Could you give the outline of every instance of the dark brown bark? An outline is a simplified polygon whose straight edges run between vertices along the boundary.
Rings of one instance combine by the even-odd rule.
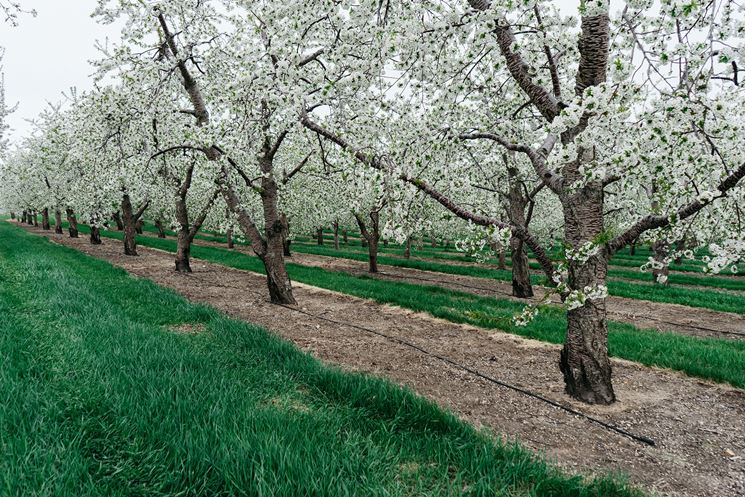
[[[15,220],[16,219],[16,215],[15,212],[10,212],[10,214],[11,220]]]
[[[72,209],[68,208],[66,211],[68,226],[69,236],[72,238],[79,238],[79,233],[76,215]]]
[[[227,241],[227,245],[229,249],[233,249],[234,247],[233,229],[229,228],[227,231],[226,235]]]
[[[100,233],[100,229],[96,226],[92,225],[90,228],[90,243],[93,245],[101,245],[102,241]]]
[[[513,238],[511,242],[512,258],[512,295],[518,298],[532,298],[534,294],[530,280],[529,259],[523,242],[517,238]]]
[[[534,294],[530,280],[530,273],[528,257],[524,242],[517,237],[513,236],[510,242],[510,246],[512,253],[512,295],[519,298],[532,298]],[[529,195],[526,188],[519,178],[519,171],[513,167],[509,167],[508,171],[510,188],[507,197],[507,215],[512,225],[519,226],[527,226],[529,220],[526,214],[526,209],[530,201]]]
[[[130,256],[137,256],[136,231],[136,221],[134,209],[132,205],[130,197],[128,194],[124,194],[121,203],[121,217],[123,222],[124,234],[123,245],[124,243],[124,254]]]
[[[560,368],[564,376],[567,394],[589,404],[610,404],[616,400],[611,380],[612,371],[608,353],[608,334],[605,299],[588,300],[582,306],[568,311],[566,340],[561,355]],[[603,196],[602,185],[591,184],[576,192],[561,198],[564,209],[565,229],[565,238],[572,248],[578,249],[588,242],[596,240],[603,231]],[[585,262],[569,260],[568,265],[568,284],[571,290],[582,290],[587,287],[593,288],[606,284],[608,266],[606,252],[602,251]]]
[[[144,220],[142,219],[138,219],[137,223],[136,221],[135,227],[136,233],[141,235],[144,234]]]
[[[26,216],[26,221],[28,225],[34,225],[33,212],[32,210],[28,210]]]
[[[360,215],[355,214],[355,219],[356,219],[362,235],[362,240],[367,243],[368,251],[368,267],[370,273],[378,273],[378,253],[380,236],[379,227],[379,211],[372,211],[369,215],[370,222],[368,229],[368,225]]]
[[[49,212],[48,208],[44,208],[42,211],[42,229],[48,231],[51,229],[49,216]]]
[[[123,231],[125,227],[124,223],[122,219],[121,214],[118,210],[117,212],[113,213],[112,218],[115,222],[118,231]]]
[[[323,227],[319,227],[316,231],[317,245],[322,246],[324,243],[324,231]]]
[[[283,211],[280,215],[280,221],[282,225],[282,232],[283,252],[284,257],[292,257],[291,248],[291,241],[289,238],[289,221],[285,213]]]
[[[498,270],[506,270],[506,249],[495,242],[491,244],[492,251],[497,255],[498,261]]]
[[[190,251],[192,240],[190,237],[188,229],[180,229],[177,234],[177,249],[175,263],[175,268],[176,272],[189,273],[193,272],[190,266]]]
[[[406,259],[410,259],[411,255],[412,239],[411,237],[407,237],[405,244],[404,257]]]
[[[158,232],[158,238],[164,239],[166,236],[163,226],[162,221],[159,217],[154,223],[156,228]]]
[[[636,241],[635,241],[630,244],[630,254],[631,256],[635,256],[636,250]]]
[[[348,236],[348,231],[346,228],[342,231],[342,235],[343,241],[345,245],[349,245]]]
[[[55,233],[60,235],[63,233],[62,218],[61,212],[58,208],[55,211]]]
[[[333,240],[334,244],[334,248],[335,250],[339,250],[340,246],[339,241],[339,223],[338,221],[334,221],[333,226],[333,233],[334,237]]]
[[[263,236],[249,214],[240,204],[239,197],[230,184],[226,180],[227,172],[223,172],[222,191],[226,202],[231,211],[236,214],[239,225],[251,242],[252,249],[263,262],[267,276],[267,284],[271,301],[278,304],[293,305],[297,303],[293,295],[291,282],[286,269],[284,250],[289,247],[286,243],[286,230],[288,225],[278,210],[278,187],[271,172],[273,167],[273,158],[266,143],[264,152],[259,161],[260,169],[267,174],[263,175],[261,181],[261,188],[259,194],[262,200],[264,224],[265,228]]]
[[[25,224],[27,220],[27,211],[25,210],[23,210],[22,213],[20,220],[21,223]]]

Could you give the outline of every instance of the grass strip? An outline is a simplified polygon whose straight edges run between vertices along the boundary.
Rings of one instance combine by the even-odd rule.
[[[61,247],[2,223],[0,233],[0,389],[0,493],[4,495],[52,495],[64,497],[113,496],[345,495],[400,496],[502,495],[507,496],[642,496],[618,479],[591,479],[569,476],[515,444],[505,444],[448,414],[432,403],[386,381],[328,367],[265,330],[228,318],[209,307],[192,304],[173,292],[69,248]]]
[[[534,339],[557,344],[563,344],[566,327],[566,312],[555,306],[544,306],[536,319],[526,327],[515,326],[511,318],[523,309],[524,304],[510,300],[485,297],[435,286],[428,286],[389,281],[289,263],[288,272],[293,280],[322,288],[430,314],[455,323],[466,323],[485,328],[499,330]],[[692,376],[730,384],[745,389],[745,341],[691,337],[675,333],[640,329],[626,323],[609,321],[609,354],[646,365],[678,370]],[[256,257],[240,252],[220,248],[194,245],[191,250],[194,257],[233,268],[260,273],[264,273],[263,263]],[[140,237],[139,242],[146,246],[172,252],[176,250],[175,240]],[[120,232],[105,232],[106,236],[121,238]]]

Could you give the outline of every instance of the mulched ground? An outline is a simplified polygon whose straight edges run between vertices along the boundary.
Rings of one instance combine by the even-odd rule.
[[[125,257],[119,242],[106,239],[103,246],[91,246],[87,240],[50,235],[55,242],[71,246],[175,290],[193,301],[207,303],[236,317],[266,327],[323,360],[350,369],[382,376],[404,385],[452,410],[464,419],[510,439],[519,439],[523,444],[546,455],[568,469],[586,473],[625,472],[633,482],[663,495],[694,497],[712,496],[732,497],[745,495],[745,391],[697,380],[675,372],[641,366],[627,361],[613,360],[615,388],[620,401],[611,406],[584,406],[565,396],[557,363],[559,347],[498,332],[459,325],[373,302],[302,285],[294,285],[299,306],[294,310],[268,303],[265,277],[199,261],[193,263],[194,274],[183,275],[173,272],[173,255],[140,247],[140,257]],[[348,326],[352,323],[404,340],[500,380],[530,390],[575,409],[656,441],[656,447],[649,447],[609,431],[582,418],[487,381],[396,342]],[[335,325],[319,318],[339,321]]]

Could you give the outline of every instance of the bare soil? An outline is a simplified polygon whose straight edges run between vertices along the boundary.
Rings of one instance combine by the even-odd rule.
[[[606,300],[609,317],[614,320],[629,323],[641,328],[663,331],[670,331],[693,336],[723,338],[745,340],[745,315],[664,303],[618,297],[610,297]],[[441,273],[392,266],[380,265],[381,271],[374,277],[438,286],[485,296],[496,296],[518,300],[511,296],[511,284],[491,279]],[[300,264],[356,274],[367,274],[367,264],[360,261],[299,253],[295,252],[288,260]],[[534,302],[543,298],[545,291],[542,287],[534,286],[536,294]]]
[[[264,276],[194,260],[190,276],[173,271],[173,254],[139,247],[140,257],[124,257],[120,242],[108,239],[100,246],[92,246],[85,240],[49,235],[54,240],[115,264],[134,274],[178,291],[191,300],[210,304],[233,316],[267,328],[321,359],[345,368],[383,376],[445,406],[464,419],[541,452],[567,469],[587,474],[626,473],[633,482],[662,495],[694,497],[732,497],[745,495],[745,391],[690,378],[675,372],[641,366],[627,361],[612,360],[618,402],[611,406],[587,406],[573,401],[565,395],[557,363],[559,347],[502,333],[450,323],[424,315],[295,283],[295,295],[300,305],[293,309],[269,304]],[[404,340],[500,380],[527,389],[638,434],[655,439],[656,447],[649,447],[609,431],[582,418],[487,381],[399,343],[350,327],[348,322]],[[335,325],[319,318],[339,321]]]
[[[704,338],[718,338],[738,340],[745,340],[745,315],[664,303],[618,297],[609,297],[606,302],[609,317],[616,321],[628,323],[640,328],[666,332],[672,332]],[[402,281],[416,284],[433,285],[483,296],[506,298],[517,301],[526,301],[512,297],[511,284],[497,280],[419,270],[379,264],[380,272],[372,276],[382,279]],[[358,275],[363,274],[371,276],[367,271],[367,263],[362,261],[294,252],[287,260],[294,263]],[[546,291],[542,287],[534,286],[536,297],[532,302],[537,302],[544,297]],[[194,244],[226,248],[224,244],[200,240],[196,240]],[[236,246],[235,250],[252,253],[247,246]]]

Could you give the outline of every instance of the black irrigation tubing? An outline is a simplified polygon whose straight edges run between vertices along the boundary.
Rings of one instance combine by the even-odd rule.
[[[645,436],[634,434],[619,427],[583,413],[524,388],[518,387],[492,377],[440,355],[429,351],[417,345],[402,339],[388,335],[384,333],[360,326],[335,320],[321,316],[284,304],[274,304],[279,306],[319,320],[373,334],[399,344],[413,349],[421,353],[437,359],[450,365],[496,385],[509,389],[562,410],[572,415],[580,417],[609,430],[648,446],[656,447],[655,441]]]
[[[648,446],[655,447],[657,443],[652,439],[642,435],[637,435],[614,425],[588,415],[531,391],[505,382],[492,377],[440,355],[429,351],[413,343],[371,329],[356,325],[342,322],[314,314],[292,306],[283,304],[273,304],[284,308],[319,320],[369,333],[413,349],[421,353],[437,359],[449,365],[480,378],[486,381],[519,393],[562,410],[572,415],[585,419],[602,427],[607,430],[614,432]],[[252,293],[263,296],[259,291],[248,290]],[[206,282],[204,279],[196,277],[196,279]]]
[[[411,279],[446,285],[453,285],[469,289],[484,291],[497,294],[510,296],[512,294],[495,289],[468,285],[463,283],[446,281],[413,276],[405,276],[382,271],[377,273],[386,277],[402,279],[402,280]],[[734,331],[716,329],[690,324],[677,323],[658,318],[648,316],[644,316],[645,320],[653,321],[674,326],[682,326],[703,331],[745,337],[745,333]],[[633,319],[635,316],[627,314],[610,312],[608,313]]]

